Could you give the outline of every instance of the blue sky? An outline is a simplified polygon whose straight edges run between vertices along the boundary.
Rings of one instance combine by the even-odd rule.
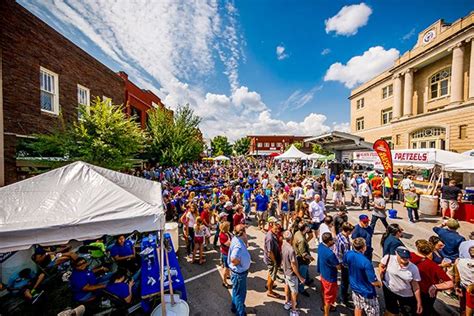
[[[206,136],[225,135],[234,140],[247,134],[272,134],[285,133],[303,135],[314,135],[334,129],[347,130],[350,118],[348,96],[351,88],[363,82],[392,64],[394,59],[413,47],[419,33],[441,17],[450,23],[474,10],[474,2],[461,0],[441,1],[307,1],[251,0],[228,2],[213,0],[192,1],[178,0],[147,1],[131,0],[123,1],[91,0],[80,3],[73,1],[52,2],[22,0],[20,3],[85,50],[115,71],[124,70],[137,83],[156,92],[170,108],[175,108],[178,104],[189,103],[203,119],[201,127]]]

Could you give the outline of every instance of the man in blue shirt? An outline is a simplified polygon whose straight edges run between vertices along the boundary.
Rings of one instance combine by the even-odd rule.
[[[343,265],[346,266],[349,272],[349,281],[352,291],[352,296],[355,308],[354,315],[362,315],[362,311],[364,311],[366,315],[380,315],[380,309],[375,287],[381,287],[382,285],[375,275],[375,271],[371,263],[364,254],[367,248],[364,238],[358,237],[353,240],[352,244],[353,250],[347,252],[343,258]]]
[[[121,267],[133,273],[138,270],[138,264],[135,255],[135,251],[133,243],[129,240],[126,240],[124,235],[120,235],[117,239],[116,244],[110,248],[110,255],[117,263]]]
[[[267,218],[267,211],[269,200],[268,196],[266,196],[263,192],[263,190],[259,189],[258,192],[257,196],[255,198],[256,208],[256,212],[258,223],[258,225],[259,229],[264,230],[265,223]]]
[[[459,247],[462,242],[466,239],[458,233],[457,230],[460,226],[458,221],[452,218],[450,218],[447,222],[442,224],[441,227],[434,227],[433,230],[439,237],[445,245],[441,252],[444,258],[449,258],[453,263],[459,256]],[[444,228],[445,225],[448,228]]]
[[[247,219],[249,216],[249,214],[251,210],[251,205],[250,207],[251,201],[251,193],[253,189],[251,188],[249,184],[246,184],[245,189],[243,195],[243,204],[245,213]]]
[[[106,281],[107,276],[100,279],[96,278],[95,273],[104,272],[108,270],[102,267],[92,270],[88,269],[88,265],[87,261],[83,258],[79,257],[73,264],[74,268],[69,280],[71,287],[73,295],[73,299],[78,302],[87,302],[92,301],[96,299],[98,295],[98,291],[107,287],[102,282]]]
[[[231,310],[238,316],[242,316],[246,315],[245,308],[245,302],[247,291],[247,277],[251,261],[250,254],[244,241],[245,237],[245,225],[240,224],[235,227],[235,234],[230,244],[228,256],[228,264],[231,272],[232,290],[232,303]]]
[[[356,225],[352,234],[351,237],[353,239],[360,237],[361,237],[365,240],[366,244],[366,249],[364,253],[364,254],[369,261],[372,261],[372,256],[373,252],[372,243],[373,230],[369,225],[370,220],[368,216],[364,214],[363,214],[359,216],[359,224]]]
[[[123,300],[128,304],[132,303],[133,290],[135,282],[131,280],[127,283],[126,276],[126,271],[120,268],[117,272],[112,275],[110,282],[106,287],[106,291],[118,297]]]
[[[336,245],[331,233],[327,232],[322,234],[322,242],[319,246],[318,251],[317,272],[320,272],[324,304],[324,315],[329,316],[331,309],[331,307],[336,301],[338,289],[337,280],[337,270],[340,269],[340,265],[339,261],[334,253],[330,248]]]

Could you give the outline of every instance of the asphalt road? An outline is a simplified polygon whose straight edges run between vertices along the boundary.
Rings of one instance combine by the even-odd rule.
[[[185,258],[186,251],[184,241],[180,239],[179,259],[182,271],[185,278],[191,315],[233,315],[230,311],[231,291],[222,286],[220,263],[218,249],[211,249],[205,252],[207,261],[202,265],[188,263]],[[266,297],[265,287],[267,274],[265,265],[263,261],[263,253],[264,233],[255,228],[256,222],[252,215],[252,222],[247,231],[249,238],[249,249],[252,260],[248,281],[248,291],[246,303],[248,315],[288,315],[283,306],[284,301]],[[406,246],[413,249],[416,240],[422,238],[428,239],[432,234],[432,227],[441,222],[439,217],[426,217],[416,224],[408,223],[406,213],[401,205],[395,204],[394,208],[399,210],[399,218],[389,220],[389,222],[398,222],[405,230],[403,241]],[[322,315],[321,309],[321,300],[318,281],[316,280],[313,287],[309,288],[310,297],[299,296],[300,315]],[[458,302],[440,293],[435,306],[440,315],[457,315]],[[357,207],[349,207],[349,216],[352,223],[357,223],[359,214],[364,213]],[[376,228],[373,244],[379,245],[383,227],[379,221]],[[460,232],[466,236],[474,228],[474,224],[462,222]],[[353,315],[352,311],[339,305],[333,315]],[[375,246],[374,267],[379,263],[381,251],[380,246]],[[276,292],[284,295],[283,283],[277,282]],[[317,255],[315,241],[311,241],[310,245],[312,254]],[[316,269],[314,263],[310,267],[310,274],[313,279],[316,275]],[[382,308],[384,307],[383,296],[380,292],[379,298]]]

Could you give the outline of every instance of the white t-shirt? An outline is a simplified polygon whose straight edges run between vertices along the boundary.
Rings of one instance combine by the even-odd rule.
[[[311,200],[314,199],[315,193],[314,189],[310,188],[312,189],[308,189],[306,192],[305,196],[307,200]]]
[[[262,181],[262,188],[266,189],[268,185],[268,179],[264,178]]]
[[[359,185],[359,192],[361,196],[368,197],[370,194],[370,189],[368,184],[364,182]]]
[[[412,186],[413,188],[413,183],[411,179],[406,178],[404,179],[400,182],[400,185],[404,191],[409,190]]]
[[[320,243],[324,242],[322,240],[322,235],[325,233],[329,233],[333,234],[332,233],[328,225],[324,223],[322,223],[319,228],[319,241]]]
[[[457,268],[460,275],[461,283],[463,286],[468,287],[469,285],[474,283],[474,259],[470,258],[462,258],[458,260],[457,264]]]
[[[421,279],[417,266],[410,262],[405,268],[398,263],[396,255],[387,255],[382,258],[381,263],[387,266],[387,260],[388,264],[383,284],[394,293],[403,297],[410,297],[414,296],[411,284],[411,280],[420,281]],[[388,260],[389,256],[390,258],[389,262]]]
[[[293,188],[293,192],[295,196],[295,200],[298,201],[302,198],[303,190],[301,187],[298,186]]]
[[[189,227],[194,228],[195,224],[195,220],[196,220],[194,216],[191,212],[188,212],[187,216],[186,216],[188,219],[188,223],[187,227]]]
[[[468,240],[460,243],[459,248],[459,258],[470,258],[469,248],[474,247],[474,240]]]
[[[321,204],[313,200],[309,205],[309,210],[311,217],[312,222],[314,223],[318,223],[322,221],[324,219],[325,215],[324,211],[324,207],[321,207]]]

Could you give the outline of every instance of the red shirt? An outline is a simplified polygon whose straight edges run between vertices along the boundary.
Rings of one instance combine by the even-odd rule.
[[[224,189],[223,193],[229,197],[229,199],[231,199],[233,194],[233,193],[232,189],[228,188],[230,189]]]
[[[237,214],[234,214],[233,219],[233,226],[235,227],[239,224],[245,223],[244,222],[245,215],[243,213],[239,214],[235,213]]]
[[[230,240],[230,235],[222,232],[219,234],[219,240],[221,247],[220,245],[220,250],[222,254],[227,256],[229,251],[229,246],[225,246],[225,243]]]
[[[437,264],[431,260],[427,258],[421,257],[414,253],[411,253],[410,261],[418,267],[421,279],[419,283],[420,288],[421,292],[426,294],[431,286],[437,284],[445,282],[451,280],[444,270]]]
[[[201,219],[203,220],[203,224],[207,226],[210,224],[210,214],[207,210],[203,210],[200,215]]]
[[[381,187],[382,181],[382,179],[380,177],[376,176],[372,178],[371,182],[372,188],[375,192],[377,190],[379,191]]]

